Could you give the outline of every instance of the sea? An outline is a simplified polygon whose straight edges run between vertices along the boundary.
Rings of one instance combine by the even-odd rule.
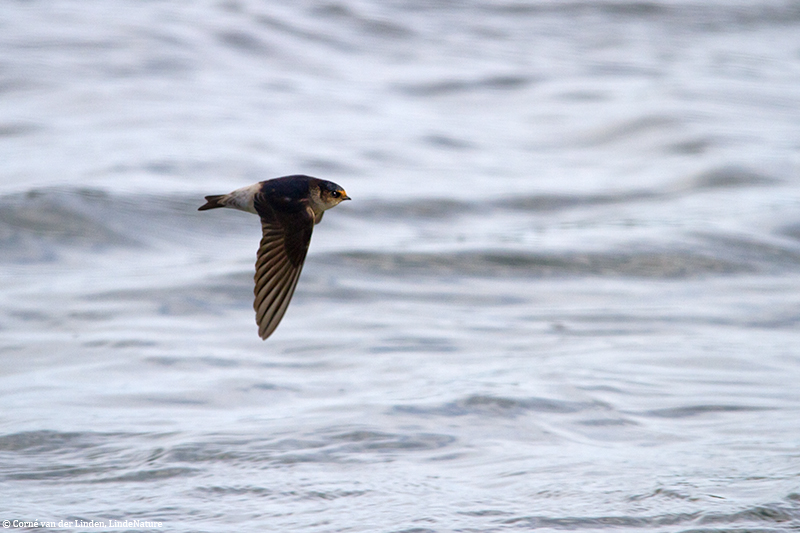
[[[492,533],[497,532],[800,532],[800,0],[3,0],[0,4],[0,525],[9,530],[68,532]],[[196,211],[205,197],[292,173],[311,175],[340,184],[353,199],[328,212],[315,231],[295,296],[277,332],[260,341],[252,310],[254,262],[261,229],[256,216],[232,210]]]

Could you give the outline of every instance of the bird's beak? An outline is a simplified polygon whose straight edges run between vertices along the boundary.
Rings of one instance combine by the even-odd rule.
[[[342,201],[347,200],[351,200],[351,199],[347,194],[346,192],[342,191],[343,197],[342,196]]]

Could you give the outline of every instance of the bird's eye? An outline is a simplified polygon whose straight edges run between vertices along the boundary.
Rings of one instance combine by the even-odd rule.
[[[334,198],[336,198],[340,197],[341,194],[337,191],[333,191],[332,190],[331,195]]]

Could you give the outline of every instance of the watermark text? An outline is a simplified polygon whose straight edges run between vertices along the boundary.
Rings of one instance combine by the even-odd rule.
[[[130,519],[120,520],[111,519],[107,520],[33,520],[3,519],[0,523],[4,529],[19,528],[98,528],[131,528],[135,529],[152,528],[163,528],[163,522],[152,520],[134,520]]]

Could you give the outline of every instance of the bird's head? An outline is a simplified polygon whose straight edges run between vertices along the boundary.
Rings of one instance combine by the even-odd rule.
[[[319,197],[324,209],[330,209],[345,200],[350,200],[350,198],[342,187],[330,181],[323,181],[321,180],[319,188]]]

